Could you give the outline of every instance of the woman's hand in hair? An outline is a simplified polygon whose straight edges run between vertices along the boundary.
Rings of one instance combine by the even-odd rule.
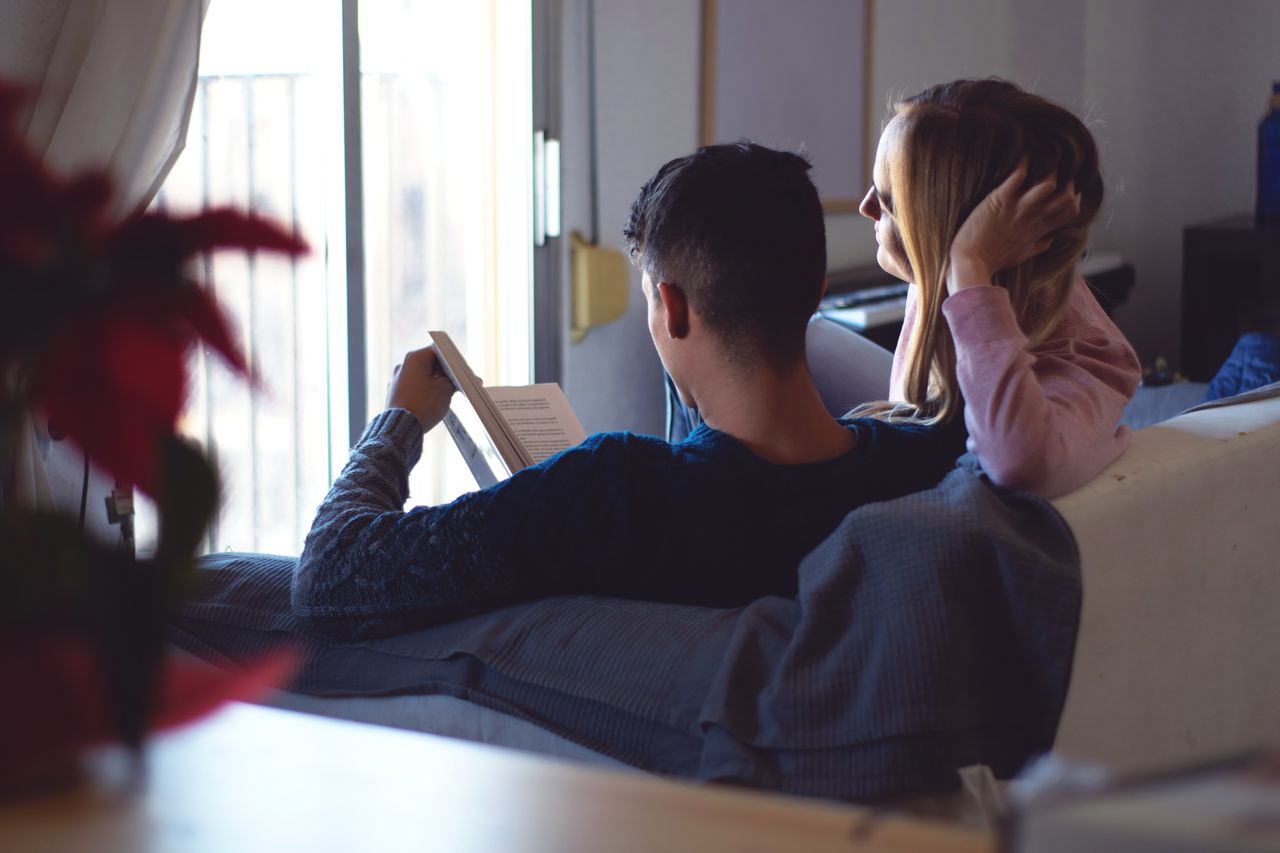
[[[968,287],[991,284],[994,274],[1029,260],[1050,248],[1052,233],[1076,217],[1080,209],[1080,197],[1071,184],[1059,190],[1052,176],[1020,193],[1020,188],[1026,177],[1027,165],[1025,160],[995,189],[982,200],[961,226],[950,248],[947,285],[949,295]]]

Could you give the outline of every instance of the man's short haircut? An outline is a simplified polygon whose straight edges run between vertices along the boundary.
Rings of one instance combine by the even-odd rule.
[[[745,363],[758,359],[782,368],[803,357],[806,326],[819,301],[826,272],[825,222],[818,193],[808,174],[811,165],[803,156],[745,142],[709,146],[665,164],[642,188],[631,209],[624,233],[632,261],[654,281],[679,285],[692,308],[719,337],[731,359]]]

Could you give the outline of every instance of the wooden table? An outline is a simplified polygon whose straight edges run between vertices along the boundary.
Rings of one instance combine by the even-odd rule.
[[[439,737],[235,703],[190,728],[156,738],[149,748],[146,788],[133,796],[90,783],[54,794],[0,805],[0,851],[88,851],[415,850],[573,853],[577,851],[891,851],[924,850],[988,853],[996,846],[987,835],[940,824],[881,816],[863,809],[665,780],[639,773],[588,768],[518,752]]]

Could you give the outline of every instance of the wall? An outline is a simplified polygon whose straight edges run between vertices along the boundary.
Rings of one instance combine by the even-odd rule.
[[[1256,126],[1264,111],[1272,80],[1280,78],[1280,53],[1274,41],[1280,30],[1280,4],[1270,0],[1235,0],[1218,4],[1184,0],[1134,0],[1124,3],[1090,0],[1086,6],[1086,88],[1097,123],[1092,126],[1100,144],[1111,200],[1096,238],[1098,247],[1123,251],[1136,265],[1139,285],[1117,319],[1148,364],[1156,355],[1167,354],[1176,365],[1180,327],[1181,233],[1185,225],[1253,210],[1256,160]]]
[[[595,0],[600,244],[619,249],[629,208],[641,186],[664,162],[691,151],[697,144],[697,89],[700,37],[700,5],[698,0],[653,0],[643,3],[620,0]],[[662,369],[649,337],[638,273],[633,269],[628,311],[620,321],[590,331],[580,344],[565,343],[563,386],[587,431],[624,429],[661,435],[664,421]],[[586,69],[586,3],[582,0],[564,1],[563,45],[566,67],[563,101],[564,218],[566,235],[572,227],[587,233],[590,229],[586,140],[587,87],[583,74],[573,72]]]
[[[881,0],[876,7],[873,92],[913,92],[932,82],[966,76],[999,75],[1069,107],[1087,121],[1098,142],[1109,196],[1091,237],[1093,250],[1118,252],[1135,264],[1138,285],[1116,319],[1147,365],[1163,354],[1176,366],[1180,339],[1181,233],[1185,225],[1253,209],[1256,129],[1273,78],[1280,78],[1274,34],[1280,31],[1280,4],[1269,0],[1236,0],[1218,5],[1194,0],[973,0],[949,4],[936,0]],[[856,232],[830,228],[833,258],[850,251]]]
[[[970,0],[960,3],[931,0],[877,0],[873,12],[873,31],[869,142],[872,152],[890,102],[942,80],[968,76],[1010,75],[1008,27],[1010,0]],[[828,244],[829,266],[834,269],[849,265],[874,263],[876,246],[869,221],[856,214],[828,217]]]
[[[1138,286],[1116,318],[1147,364],[1164,354],[1177,364],[1182,226],[1253,207],[1255,131],[1273,78],[1280,79],[1273,34],[1280,31],[1280,4],[1270,0],[1237,0],[1215,4],[1193,0],[877,0],[873,31],[871,135],[877,135],[887,100],[939,81],[967,76],[1001,75],[1072,108],[1089,123],[1100,145],[1109,198],[1092,236],[1094,250],[1120,252],[1136,265]],[[604,242],[616,245],[626,209],[640,185],[661,163],[696,146],[700,0],[636,3],[629,0],[596,0],[601,202]],[[651,350],[638,295],[623,321],[591,333],[582,345],[565,345],[566,390],[589,429],[659,430],[662,422],[661,372]],[[829,257],[833,268],[874,260],[874,239],[868,223],[854,214],[828,217]],[[584,57],[567,51],[565,110],[582,101]],[[582,41],[584,0],[566,0],[566,49],[574,37]],[[585,206],[585,189],[573,185],[572,127],[566,127],[566,189]],[[574,216],[573,202],[566,200],[566,217]]]

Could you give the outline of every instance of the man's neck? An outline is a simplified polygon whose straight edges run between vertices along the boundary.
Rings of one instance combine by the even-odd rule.
[[[828,414],[804,361],[787,370],[758,369],[722,372],[713,377],[706,377],[696,392],[699,413],[708,425],[739,440],[755,454],[775,464],[800,464],[824,461],[838,457],[853,447],[855,435]]]

